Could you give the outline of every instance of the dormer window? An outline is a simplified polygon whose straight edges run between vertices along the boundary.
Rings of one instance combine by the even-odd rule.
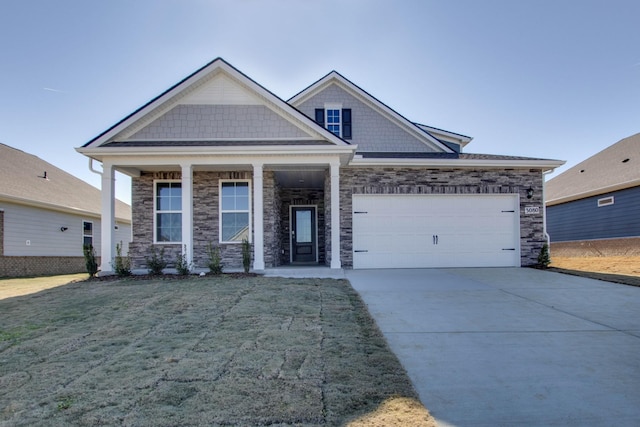
[[[351,109],[342,108],[342,104],[325,104],[325,108],[315,110],[315,121],[337,136],[346,139],[352,139]]]
[[[340,117],[341,109],[325,109],[326,117],[326,126],[329,131],[340,137],[342,133],[341,130],[341,121]]]

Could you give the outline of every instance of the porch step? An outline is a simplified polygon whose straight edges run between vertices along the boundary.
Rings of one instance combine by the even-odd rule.
[[[329,267],[321,266],[284,266],[282,267],[264,269],[264,277],[305,278],[327,278],[342,279],[346,278],[345,273],[343,269],[333,269]]]

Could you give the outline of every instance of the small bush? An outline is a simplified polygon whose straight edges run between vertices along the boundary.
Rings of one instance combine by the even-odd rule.
[[[185,244],[183,252],[177,255],[176,264],[176,269],[179,275],[183,275],[183,276],[191,274],[192,263],[189,263],[186,255],[187,249]]]
[[[247,238],[244,238],[242,242],[242,256],[244,272],[249,273],[251,265],[251,256],[252,246],[249,242]]]
[[[94,277],[98,271],[98,265],[95,251],[92,245],[83,245],[83,251],[87,273],[88,273],[90,278]]]
[[[219,247],[209,243],[207,249],[208,259],[209,257],[208,267],[211,273],[211,274],[218,275],[222,274],[223,270],[223,265],[221,262],[221,255]]]
[[[120,277],[124,277],[131,276],[132,273],[131,268],[131,259],[129,255],[123,256],[122,253],[122,241],[116,245],[116,256],[113,263],[115,273]]]
[[[542,247],[539,255],[537,261],[538,259],[538,266],[542,268],[548,268],[548,267],[551,262],[548,244],[545,243]]]
[[[161,247],[159,253],[156,248],[153,244],[151,247],[151,256],[145,258],[149,274],[152,275],[163,275],[163,269],[167,267],[167,262],[164,256],[164,247]]]

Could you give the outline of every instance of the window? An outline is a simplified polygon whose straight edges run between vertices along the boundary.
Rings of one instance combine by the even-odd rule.
[[[180,182],[156,182],[155,201],[155,242],[162,242],[173,243],[182,241],[181,229],[182,227],[182,195]]]
[[[336,135],[344,139],[352,139],[352,113],[351,109],[343,109],[340,104],[326,104],[324,109],[315,109],[315,121]]]
[[[338,136],[341,136],[341,130],[340,109],[326,109],[326,126],[328,130]]]
[[[245,239],[250,240],[250,204],[249,181],[221,181],[220,188],[220,242],[233,243],[241,242]]]
[[[614,204],[614,196],[611,196],[599,199],[598,198],[597,205],[598,207],[602,207],[612,205]]]
[[[86,246],[93,246],[93,223],[89,221],[83,221],[83,247]]]

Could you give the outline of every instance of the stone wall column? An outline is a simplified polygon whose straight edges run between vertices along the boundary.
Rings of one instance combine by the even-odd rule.
[[[340,248],[341,250],[340,239],[340,213],[339,170],[339,162],[330,163],[330,181],[331,195],[330,199],[331,229],[331,269],[340,269],[341,265]]]
[[[190,164],[183,164],[182,167],[181,181],[182,191],[182,244],[181,251],[186,259],[187,265],[191,265],[193,259],[193,166]]]
[[[264,261],[264,217],[263,188],[263,163],[253,163],[253,199],[254,203],[253,210],[253,222],[254,226],[253,231],[254,242],[253,240],[254,256],[253,269],[257,271],[264,270],[265,266]]]
[[[112,262],[114,255],[115,225],[115,171],[112,164],[103,161],[103,168],[101,186],[101,251],[100,255],[101,259],[101,274],[107,274],[113,271]]]

